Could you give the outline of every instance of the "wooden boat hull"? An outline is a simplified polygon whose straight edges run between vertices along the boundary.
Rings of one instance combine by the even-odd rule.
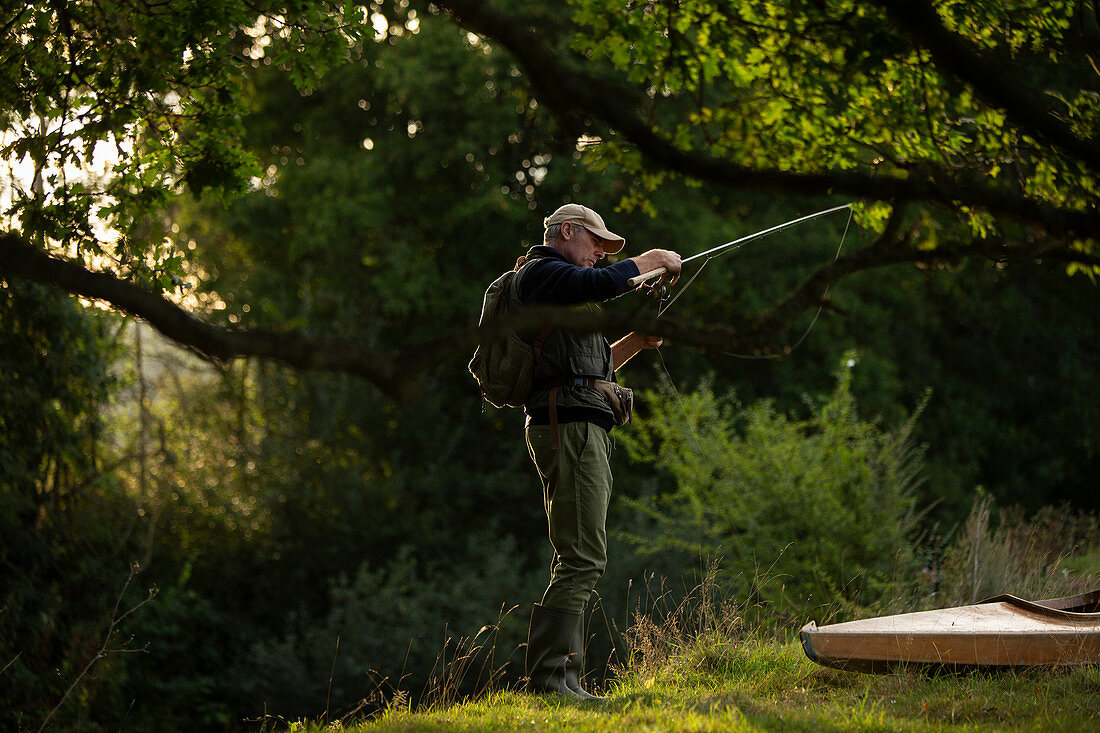
[[[1030,667],[1100,663],[1100,594],[1099,590],[1086,594],[1042,601],[1029,601],[1006,595],[992,598],[974,605],[896,615],[828,625],[819,627],[812,621],[801,630],[802,645],[808,657],[819,664],[846,670],[877,673],[891,671],[900,667],[934,667],[954,669]]]

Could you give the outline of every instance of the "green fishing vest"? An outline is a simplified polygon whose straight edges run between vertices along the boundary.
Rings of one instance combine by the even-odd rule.
[[[596,333],[581,334],[558,330],[548,334],[541,347],[542,357],[557,377],[584,376],[614,381],[614,372],[610,344],[602,334]],[[605,398],[593,388],[580,385],[569,385],[558,390],[557,403],[558,408],[584,407],[599,410],[613,416],[612,411]],[[535,367],[535,386],[524,405],[530,410],[549,407],[550,387],[540,387],[537,382],[542,375],[542,369]],[[520,307],[520,285],[531,264],[542,257],[534,253],[519,269],[512,281],[509,295],[511,308]],[[576,307],[598,310],[599,306],[593,302]]]

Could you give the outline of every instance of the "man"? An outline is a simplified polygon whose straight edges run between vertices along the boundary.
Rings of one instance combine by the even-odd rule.
[[[661,339],[632,332],[612,345],[600,334],[578,334],[558,331],[539,334],[534,344],[539,373],[525,405],[527,448],[542,481],[544,503],[554,555],[549,586],[532,611],[526,659],[529,690],[553,691],[578,700],[598,699],[583,690],[579,682],[583,663],[583,611],[594,586],[606,567],[606,515],[612,487],[609,433],[615,425],[615,416],[607,398],[592,385],[596,379],[614,382],[614,372],[643,349],[660,347]],[[600,269],[593,266],[606,255],[620,252],[626,240],[608,230],[598,213],[580,204],[566,204],[545,219],[544,245],[532,247],[518,265],[511,296],[514,302],[568,305],[590,304],[619,296],[628,291],[627,279],[664,266],[673,280],[680,272],[681,257],[673,251],[656,249]]]

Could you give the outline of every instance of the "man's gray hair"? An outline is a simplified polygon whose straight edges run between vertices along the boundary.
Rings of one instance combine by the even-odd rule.
[[[544,233],[544,242],[559,241],[561,238],[561,233],[562,223],[556,223],[547,227]]]

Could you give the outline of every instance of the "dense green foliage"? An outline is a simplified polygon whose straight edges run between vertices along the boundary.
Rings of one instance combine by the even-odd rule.
[[[140,278],[152,288],[169,289],[178,284],[181,253],[165,246],[163,208],[184,190],[194,193],[243,191],[256,166],[240,145],[247,57],[253,55],[253,38],[263,34],[263,17],[270,17],[275,40],[267,55],[288,70],[295,59],[294,76],[304,85],[337,60],[362,24],[346,23],[340,10],[353,13],[355,9],[321,3],[288,9],[276,3],[209,3],[174,2],[151,6],[111,1],[9,6],[0,16],[5,31],[0,46],[0,73],[5,81],[0,97],[0,116],[5,130],[3,156],[33,173],[13,179],[4,216],[27,234],[87,257],[107,257],[119,274]],[[105,224],[119,236],[102,236]]]
[[[622,439],[635,460],[649,462],[669,473],[673,490],[653,497],[640,505],[657,522],[653,538],[638,538],[652,549],[671,546],[692,556],[719,556],[724,572],[733,577],[732,587],[774,607],[774,613],[790,616],[835,605],[878,606],[918,575],[911,547],[915,528],[914,492],[923,464],[910,436],[915,418],[892,434],[859,418],[850,388],[854,357],[848,357],[831,396],[806,420],[790,419],[766,400],[742,407],[731,395],[719,400],[706,385],[682,398],[670,388],[649,395],[650,411]]]
[[[0,727],[9,728],[36,726],[59,699],[57,679],[72,679],[103,641],[110,622],[110,609],[125,581],[135,547],[136,502],[102,466],[100,449],[104,427],[99,412],[105,405],[113,383],[108,366],[117,351],[113,336],[115,321],[85,310],[65,296],[39,286],[13,283],[0,290],[0,371],[4,376],[4,388],[0,393],[0,634],[0,669],[4,669]],[[120,669],[104,680],[103,689],[117,691],[128,679]]]
[[[448,637],[470,637],[496,624],[497,665],[520,659],[528,605],[545,584],[545,522],[516,411],[484,411],[460,357],[417,372],[414,399],[400,404],[351,376],[300,372],[257,359],[210,366],[154,338],[150,330],[0,271],[0,716],[0,726],[37,730],[48,714],[58,729],[234,729],[265,715],[334,717],[381,690],[430,691],[432,668]],[[157,5],[70,2],[0,11],[0,89],[4,155],[16,174],[4,185],[2,224],[36,245],[171,296],[209,321],[236,329],[289,329],[380,349],[425,343],[475,322],[483,287],[541,235],[541,217],[568,199],[594,206],[628,239],[628,255],[656,245],[690,253],[836,202],[826,188],[730,186],[670,174],[592,113],[569,113],[496,38],[475,35],[426,3],[198,4],[173,0]],[[1094,482],[1100,462],[1093,383],[1100,363],[1099,305],[1093,283],[1051,258],[1040,264],[965,262],[871,269],[834,284],[820,314],[814,305],[775,336],[793,347],[785,359],[689,350],[675,343],[636,358],[621,378],[647,395],[614,454],[613,556],[597,611],[610,628],[626,628],[643,573],[677,573],[700,553],[725,556],[729,575],[754,581],[756,569],[778,573],[755,596],[794,614],[843,596],[846,609],[887,598],[892,574],[918,557],[954,565],[1003,563],[963,551],[989,524],[960,531],[977,485],[1030,520],[1044,506],[1069,501],[1067,512],[1100,508]],[[966,182],[1078,212],[1092,205],[1090,166],[1040,142],[901,39],[881,13],[846,3],[639,4],[494,4],[538,26],[538,40],[557,50],[563,84],[578,66],[625,87],[621,96],[682,148],[781,173],[871,171],[885,180]],[[777,235],[710,264],[669,316],[746,327],[836,255],[846,223],[842,215]],[[1078,56],[1060,4],[1019,9],[949,3],[942,16],[989,49],[1001,49],[1035,82],[1059,73],[1063,111],[1079,130],[1094,114]],[[922,248],[981,239],[1089,245],[976,205],[908,208],[901,228]],[[862,205],[841,254],[864,248],[882,224],[886,206]],[[617,634],[600,634],[591,666],[623,651]],[[910,508],[927,514],[928,544],[912,545]],[[627,296],[606,309],[626,313],[653,305]],[[111,628],[155,586],[158,595]],[[833,373],[854,349],[855,367]]]
[[[773,170],[834,175],[840,185],[846,172],[873,175],[885,190],[891,180],[957,186],[964,204],[951,212],[926,210],[920,239],[927,246],[978,239],[1021,237],[1010,210],[979,211],[963,198],[981,191],[1077,210],[1093,208],[1097,197],[1095,132],[1098,124],[1097,81],[1092,60],[1098,32],[1094,3],[867,3],[854,0],[779,3],[766,0],[726,4],[692,0],[639,6],[603,0],[575,0],[571,4],[579,27],[571,48],[591,59],[605,59],[647,94],[639,102],[676,148],[703,152],[747,171]],[[632,146],[613,139],[602,150],[617,161],[641,163]],[[878,228],[886,208],[871,209],[860,220],[866,226]],[[950,40],[937,42],[940,31]]]

